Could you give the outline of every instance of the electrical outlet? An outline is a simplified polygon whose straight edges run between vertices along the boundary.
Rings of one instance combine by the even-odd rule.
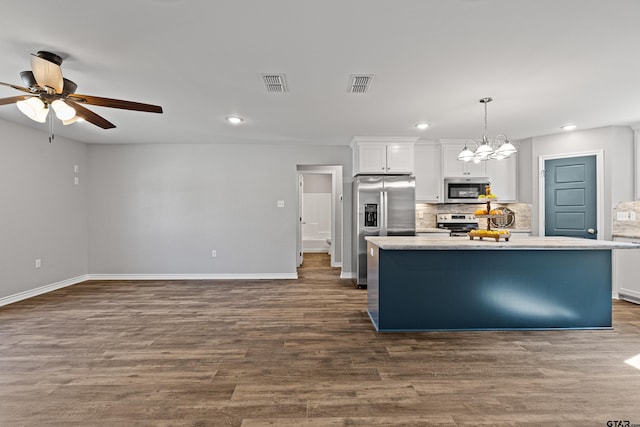
[[[285,201],[283,200],[278,200],[277,203],[277,207],[280,208],[284,208],[285,206]]]
[[[212,250],[211,253],[211,257],[215,258],[216,256],[217,258],[217,250]]]
[[[629,212],[617,212],[616,219],[619,221],[628,221],[630,218]]]
[[[424,211],[419,211],[418,214],[418,218],[420,219],[424,219]]]
[[[632,221],[636,221],[636,213],[635,211],[631,211],[630,214],[630,220]]]
[[[79,173],[79,165],[75,164],[77,165],[74,165],[73,170],[74,168],[74,173]]]
[[[35,259],[35,268],[37,269],[41,268],[41,259]]]
[[[74,177],[74,183],[75,185],[79,185],[79,177],[75,176],[77,177]]]

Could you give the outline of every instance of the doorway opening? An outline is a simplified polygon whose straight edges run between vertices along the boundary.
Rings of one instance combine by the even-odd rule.
[[[540,236],[565,236],[604,239],[604,210],[603,195],[604,181],[603,150],[596,151],[539,156],[539,227],[538,232]]]
[[[304,253],[329,253],[331,267],[342,267],[343,241],[342,232],[343,228],[342,189],[342,165],[297,165],[298,202],[296,260],[296,266],[300,267],[304,261]]]

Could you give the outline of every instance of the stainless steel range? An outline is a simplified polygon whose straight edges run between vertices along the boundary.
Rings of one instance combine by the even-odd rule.
[[[436,214],[436,224],[437,228],[448,230],[450,231],[450,236],[454,237],[461,236],[466,236],[469,231],[478,228],[478,219],[473,214],[463,213],[450,213],[446,214]]]

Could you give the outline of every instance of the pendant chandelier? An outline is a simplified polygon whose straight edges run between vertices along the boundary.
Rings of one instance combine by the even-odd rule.
[[[492,159],[500,160],[508,157],[512,154],[517,152],[517,150],[504,134],[498,134],[491,142],[487,135],[487,105],[493,98],[487,97],[479,100],[480,103],[484,104],[484,132],[480,142],[474,141],[470,141],[475,149],[474,151],[468,148],[468,141],[456,159],[467,162],[472,161],[475,163]]]

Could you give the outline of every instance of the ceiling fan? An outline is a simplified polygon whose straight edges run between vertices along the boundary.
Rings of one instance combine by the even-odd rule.
[[[31,56],[32,71],[22,71],[19,76],[26,87],[0,82],[0,85],[9,86],[26,94],[0,99],[0,105],[16,103],[17,107],[28,117],[38,122],[46,123],[51,107],[59,119],[66,125],[82,119],[103,129],[115,128],[117,126],[80,104],[85,104],[122,109],[158,113],[162,113],[162,107],[154,105],[122,100],[85,95],[75,93],[77,85],[73,82],[63,77],[60,66],[63,60],[59,55],[44,51],[39,51]],[[50,118],[50,142],[52,138],[52,128],[53,122]]]

